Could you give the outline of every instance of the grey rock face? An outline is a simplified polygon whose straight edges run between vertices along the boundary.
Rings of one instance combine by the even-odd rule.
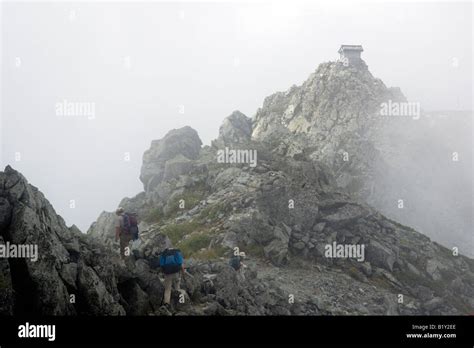
[[[107,212],[103,211],[100,215],[97,220],[91,226],[87,232],[87,234],[91,235],[100,239],[105,242],[114,240],[115,236],[115,224],[117,217],[115,213],[111,212]]]
[[[115,267],[119,263],[115,254],[108,255],[104,247],[94,244],[74,227],[68,228],[39,190],[28,184],[25,178],[7,165],[5,172],[0,172],[0,196],[6,200],[11,208],[11,220],[1,231],[1,242],[12,245],[37,247],[38,255],[36,262],[33,258],[15,258],[1,259],[0,308],[2,314],[15,314],[34,313],[42,315],[62,315],[85,314],[93,315],[110,314],[125,314],[123,307],[115,297],[118,293],[115,277]],[[3,214],[0,219],[8,221]]]
[[[367,252],[367,260],[372,264],[376,266],[381,267],[389,271],[393,271],[393,266],[397,256],[388,246],[384,246],[375,240],[371,240]]]
[[[181,154],[166,162],[164,170],[164,174],[163,179],[168,180],[179,177],[181,175],[189,173],[192,170],[193,162],[189,159]]]
[[[182,128],[173,130],[167,133],[163,139],[152,142],[150,149],[145,152],[143,156],[143,163],[141,171],[140,178],[144,185],[145,191],[150,191],[163,180],[165,173],[166,162],[180,155],[191,160],[196,159],[199,153],[202,143],[196,131],[190,127],[187,126]]]
[[[0,197],[0,229],[4,229],[5,228],[10,224],[11,218],[12,209],[10,204],[8,200],[4,197]]]
[[[373,287],[364,294],[355,294],[354,298],[362,296],[368,305],[361,306],[357,300],[346,302],[339,307],[326,308],[327,312],[370,314],[417,314],[429,312],[419,292],[408,290],[412,297],[409,307],[400,309],[396,302],[396,294],[419,286],[417,279],[438,295],[451,299],[435,310],[445,313],[458,313],[469,309],[469,296],[462,295],[467,307],[460,309],[455,302],[460,290],[453,291],[439,266],[445,264],[451,274],[461,275],[471,262],[462,257],[466,268],[457,267],[443,249],[415,231],[391,221],[367,205],[342,192],[328,165],[312,160],[304,153],[292,157],[283,156],[268,143],[252,141],[261,159],[257,167],[217,165],[211,151],[204,149],[195,161],[205,166],[206,170],[199,173],[193,172],[193,180],[201,187],[206,187],[203,204],[196,205],[177,218],[158,222],[156,229],[179,228],[180,224],[196,224],[196,230],[214,230],[208,248],[222,247],[229,251],[236,246],[251,256],[267,260],[283,274],[293,272],[286,268],[297,262],[308,262],[331,269],[337,269],[349,279],[340,281],[350,283],[356,281],[362,288]],[[325,246],[334,242],[344,245],[364,245],[366,254],[359,260],[347,258],[328,258],[325,254]],[[173,198],[193,193],[189,188],[170,181],[168,186]],[[203,289],[207,301],[215,301],[213,286],[215,278],[207,278]],[[213,305],[205,310],[219,312],[236,304],[222,300],[219,306]],[[461,290],[468,283],[462,283],[454,287]],[[275,312],[287,313],[287,309],[279,308]],[[331,282],[335,281],[335,276],[329,271]],[[389,284],[389,291],[379,284]],[[312,293],[309,287],[300,291]],[[233,297],[232,292],[230,288],[226,296]],[[440,293],[439,283],[445,284]],[[189,235],[182,238],[184,245]],[[472,271],[468,271],[468,278],[472,277]],[[473,289],[469,287],[467,293],[471,293]],[[378,294],[383,294],[378,301]]]
[[[288,260],[289,245],[290,237],[290,233],[285,229],[280,228],[275,226],[273,233],[275,237],[264,249],[265,256],[274,264],[280,266],[285,264]]]
[[[75,226],[68,228],[41,193],[27,182],[23,176],[9,167],[0,173],[0,196],[7,200],[11,209],[11,221],[2,231],[0,243],[27,244],[38,245],[39,255],[37,262],[25,259],[0,258],[0,315],[17,315],[26,313],[44,315],[165,315],[160,307],[164,290],[162,280],[156,270],[150,269],[150,260],[169,245],[168,237],[152,229],[143,235],[143,242],[137,255],[127,260],[125,265],[120,261],[117,251],[103,243],[107,238],[107,228],[100,235],[98,227],[108,225],[109,214],[104,213],[100,222],[93,226],[92,235],[96,233],[103,238],[95,238],[80,233]],[[236,271],[224,262],[195,263],[191,260],[187,262],[188,274],[181,282],[186,299],[184,305],[177,301],[179,293],[174,292],[172,310],[176,314],[198,315],[209,314],[231,315],[246,314],[261,315],[275,313],[290,314],[291,310],[286,303],[286,296],[276,288],[260,283],[256,280],[255,273],[249,270],[246,279],[240,279]]]
[[[252,140],[271,143],[274,151],[283,156],[301,156],[324,163],[332,173],[338,188],[371,205],[389,217],[419,230],[440,242],[450,245],[454,242],[463,253],[472,257],[474,242],[469,233],[472,228],[471,210],[472,189],[464,190],[472,186],[471,135],[465,130],[471,128],[472,113],[450,113],[442,115],[426,115],[423,110],[399,117],[382,115],[382,107],[390,103],[396,105],[409,104],[399,88],[387,88],[382,81],[372,76],[368,69],[335,62],[322,63],[301,86],[293,86],[285,92],[278,92],[266,98],[253,119]],[[460,166],[445,166],[442,170],[438,164],[452,148],[463,149],[466,161]],[[403,210],[398,208],[397,201],[402,198],[411,208]],[[448,177],[457,177],[459,182],[446,183]],[[419,215],[430,217],[420,220]]]
[[[219,138],[214,142],[214,146],[222,147],[226,145],[239,144],[245,144],[251,140],[252,130],[252,120],[239,111],[234,111],[231,115],[224,119],[222,124],[219,129]]]
[[[8,260],[1,258],[0,261],[0,315],[13,315],[13,289],[11,277],[10,266]],[[0,244],[4,244],[5,242],[3,238],[4,237],[0,237]]]
[[[123,200],[117,205],[123,208],[126,212],[130,212],[135,213],[141,215],[147,208],[145,205],[146,196],[146,192],[142,192],[131,198],[126,197],[126,198],[121,199]]]
[[[388,100],[399,101],[405,100],[400,91],[386,88],[382,81],[373,77],[368,70],[350,66],[346,67],[341,63],[323,63],[300,87],[294,86],[284,93],[279,92],[265,99],[263,107],[258,110],[254,120],[252,137],[254,140],[276,142],[275,147],[282,155],[291,156],[302,154],[312,159],[325,163],[333,170],[338,186],[367,199],[371,191],[367,186],[375,174],[375,166],[385,162],[371,139],[377,139],[379,131],[384,125],[384,121],[379,114],[380,103]]]

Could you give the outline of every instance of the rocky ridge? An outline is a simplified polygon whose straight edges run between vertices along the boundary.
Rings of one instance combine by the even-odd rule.
[[[471,256],[474,249],[474,239],[471,235],[472,225],[472,146],[471,141],[472,113],[446,113],[442,116],[424,112],[419,103],[408,101],[399,88],[389,88],[379,79],[374,77],[366,67],[346,66],[340,62],[322,63],[315,72],[300,86],[293,86],[285,92],[278,92],[266,98],[253,120],[252,139],[272,143],[274,151],[283,156],[298,156],[303,154],[312,160],[326,164],[335,179],[338,188],[359,200],[368,203],[389,217],[414,228],[450,247],[456,247]],[[399,116],[382,114],[382,107],[388,105],[413,106],[406,115]],[[458,153],[463,158],[458,162],[453,162],[453,153]],[[399,209],[398,203],[402,198],[406,209]]]
[[[0,314],[5,315],[170,315],[169,310],[162,308],[163,280],[157,270],[151,270],[146,255],[123,263],[112,246],[98,242],[98,238],[83,234],[74,226],[68,228],[39,190],[28,183],[20,173],[8,166],[0,174],[0,192],[1,242],[19,245],[37,245],[39,258],[35,261],[27,258],[0,258]],[[269,283],[258,280],[255,272],[248,272],[246,279],[237,279],[237,274],[224,262],[189,261],[187,265],[188,274],[182,284],[187,298],[184,304],[175,301],[171,308],[174,314],[203,315],[246,315],[293,314],[294,310],[287,305],[286,293]],[[158,233],[148,239],[153,249],[161,250],[170,243],[165,235]],[[321,313],[315,304],[309,303],[305,310],[313,314]]]
[[[140,177],[145,190],[133,198],[124,198],[119,205],[137,213],[141,221],[141,243],[125,263],[121,262],[113,238],[113,213],[104,212],[84,236],[75,226],[68,228],[42,194],[10,166],[0,173],[0,223],[3,242],[38,245],[40,258],[35,262],[26,259],[0,259],[0,313],[5,314],[30,313],[60,315],[88,314],[95,315],[167,315],[172,313],[160,306],[163,290],[161,274],[149,267],[155,255],[169,245],[178,246],[185,255],[188,273],[183,282],[185,303],[179,303],[175,292],[172,314],[199,315],[242,315],[451,314],[469,314],[474,310],[474,261],[440,245],[413,229],[391,220],[366,203],[377,193],[377,173],[390,166],[383,154],[383,139],[378,140],[386,126],[375,113],[380,102],[387,99],[404,100],[399,90],[387,88],[366,69],[358,69],[338,63],[323,63],[302,86],[268,97],[253,120],[236,111],[224,120],[217,139],[209,146],[203,146],[197,132],[189,127],[172,130],[164,138],[154,141],[144,155]],[[246,163],[220,163],[215,156],[223,148],[257,152],[258,164],[254,167]],[[325,247],[334,243],[344,245],[365,245],[364,259],[327,257]],[[236,247],[247,254],[245,280],[227,265],[228,256]],[[340,158],[349,147],[351,159],[358,155],[357,159],[345,165]]]
[[[326,301],[319,308],[335,314],[451,314],[471,311],[472,305],[472,260],[460,255],[455,256],[452,251],[435,243],[416,231],[390,220],[369,206],[338,190],[334,179],[325,165],[302,156],[281,157],[268,144],[252,141],[248,132],[239,148],[253,148],[258,150],[259,164],[255,167],[216,163],[216,144],[233,147],[237,144],[226,141],[225,127],[212,147],[203,147],[198,157],[192,161],[190,172],[160,181],[152,192],[145,191],[135,198],[123,200],[121,204],[128,210],[136,210],[146,222],[142,226],[144,243],[140,253],[146,254],[151,245],[149,236],[165,234],[192,259],[226,259],[233,248],[237,247],[249,255],[261,279],[281,279],[279,287],[292,294],[287,284],[294,284],[293,293],[299,288],[302,298],[317,302],[325,292]],[[365,262],[352,259],[331,259],[326,257],[324,247],[335,242],[341,244],[362,244],[366,246]],[[292,273],[305,274],[307,287],[296,282]],[[404,295],[407,306],[401,306],[397,303],[399,294]],[[174,136],[180,131],[184,139],[188,135],[189,129],[173,130]],[[348,292],[355,295],[352,304],[343,299]],[[270,263],[266,272],[261,272],[263,259]],[[318,285],[320,294],[312,292],[311,284]],[[242,121],[233,124],[245,124],[248,118],[241,114]],[[347,290],[353,287],[363,289],[355,292]],[[234,129],[231,134],[240,133],[243,129]],[[366,302],[366,307],[355,305]],[[89,234],[98,234],[92,229]],[[457,291],[463,289],[463,296]]]

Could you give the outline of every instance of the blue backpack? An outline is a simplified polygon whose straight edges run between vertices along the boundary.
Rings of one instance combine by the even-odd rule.
[[[164,274],[172,274],[176,273],[180,271],[183,263],[183,257],[179,249],[166,249],[161,253],[160,258],[160,266],[162,269]]]

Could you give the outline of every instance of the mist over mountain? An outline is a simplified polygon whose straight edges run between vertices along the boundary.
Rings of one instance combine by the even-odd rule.
[[[206,118],[163,122],[144,115],[131,119],[124,114],[145,111],[148,100],[166,99],[163,89],[152,86],[157,81],[171,91],[177,86],[168,86],[154,75],[139,69],[147,82],[134,92],[132,83],[111,104],[64,98],[55,101],[56,94],[46,92],[38,110],[55,107],[56,120],[40,118],[33,124],[39,130],[26,137],[30,126],[8,117],[5,130],[19,124],[18,132],[5,132],[6,167],[0,174],[0,315],[380,315],[465,315],[474,313],[474,287],[472,179],[472,111],[425,111],[424,104],[410,98],[401,80],[400,86],[389,86],[372,72],[370,56],[376,49],[343,40],[337,60],[320,59],[310,67],[314,71],[297,86],[280,79],[250,114],[239,106],[239,87],[234,93],[214,87],[188,90],[197,106],[193,115],[210,109],[208,101],[216,100],[220,127],[216,138],[206,129],[203,139],[199,128]],[[180,289],[172,291],[171,304],[163,306],[166,278],[156,268],[157,257],[170,247],[180,248],[186,262]],[[121,259],[115,233],[120,208],[139,219],[140,242],[127,245],[129,253]],[[61,215],[66,208],[82,218],[93,211],[102,211],[87,229],[67,224]],[[178,117],[187,113],[188,107],[172,97],[162,112]],[[58,212],[40,190],[43,185],[55,188],[53,194],[62,204]],[[245,260],[245,267],[236,271],[228,260],[236,253]],[[105,72],[103,89],[116,82],[114,69]],[[27,112],[10,103],[4,108],[10,116]],[[99,110],[105,114],[116,111],[118,116],[112,121],[94,115]],[[57,160],[61,157],[72,164],[66,176]],[[22,145],[19,138],[39,144],[35,152]],[[42,133],[42,122],[52,129],[53,141]],[[261,75],[251,74],[241,87],[251,84]],[[72,152],[60,146],[68,140],[75,144]],[[104,194],[101,200],[86,200],[98,192]],[[195,64],[197,80],[206,80]],[[32,167],[43,175],[36,183]],[[174,56],[165,52],[165,61],[171,64]],[[14,88],[17,92],[25,80],[19,78]],[[409,92],[419,82],[406,82]],[[123,64],[131,69],[131,56]],[[247,110],[254,102],[243,101]],[[7,81],[13,79],[11,70],[7,72]],[[41,156],[42,145],[50,150]],[[27,175],[20,167],[27,162]],[[140,90],[153,91],[141,97]],[[110,110],[99,107],[114,104]],[[63,13],[59,6],[52,13]]]
[[[346,66],[339,63],[322,64],[300,87],[294,86],[285,92],[280,92],[267,97],[255,116],[253,138],[275,144],[280,154],[286,156],[304,155],[328,165],[335,177],[338,187],[366,202],[397,221],[411,226],[449,247],[455,247],[472,256],[474,248],[474,237],[471,232],[473,223],[472,188],[472,112],[426,112],[419,107],[419,103],[409,102],[398,88],[387,88],[381,80],[373,77],[361,59],[362,67]],[[383,108],[388,106],[413,107],[412,113],[383,114]]]
[[[450,4],[441,2],[425,3],[348,3],[343,6],[331,1],[288,1],[249,3],[179,3],[149,2],[136,4],[126,3],[19,3],[14,1],[2,3],[2,123],[0,168],[10,164],[41,188],[68,225],[76,224],[84,233],[102,210],[113,210],[122,197],[134,195],[142,186],[138,176],[143,154],[152,140],[161,138],[171,129],[189,125],[197,131],[203,143],[207,145],[214,139],[223,118],[235,109],[252,118],[266,96],[285,90],[293,84],[301,85],[320,63],[335,60],[340,43],[363,44],[363,56],[374,76],[381,78],[387,86],[400,86],[408,100],[419,102],[423,110],[472,110],[472,28],[471,4],[464,2]],[[56,106],[65,103],[84,103],[95,111],[94,115],[59,116]]]

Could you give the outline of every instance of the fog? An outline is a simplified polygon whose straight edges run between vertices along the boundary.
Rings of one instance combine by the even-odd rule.
[[[382,79],[386,85],[400,87],[409,100],[419,102],[423,110],[472,110],[472,3],[428,3],[322,2],[318,5],[307,2],[284,1],[276,3],[166,3],[160,2],[50,3],[2,2],[1,89],[1,168],[10,164],[41,190],[68,224],[75,224],[84,232],[103,210],[114,210],[123,197],[135,195],[143,189],[139,177],[142,155],[153,139],[161,138],[171,129],[189,125],[196,129],[206,145],[216,137],[222,120],[236,109],[251,117],[269,94],[301,83],[323,62],[338,59],[337,50],[341,44],[363,44],[363,57],[373,75]],[[72,117],[59,110],[69,102],[81,103],[85,108]]]

